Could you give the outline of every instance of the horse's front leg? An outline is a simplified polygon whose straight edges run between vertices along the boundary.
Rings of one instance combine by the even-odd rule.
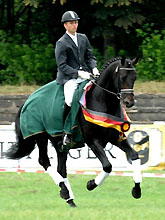
[[[127,158],[131,163],[132,161],[133,173],[133,179],[135,183],[135,185],[132,190],[132,193],[133,197],[137,199],[141,197],[141,192],[140,183],[142,182],[141,167],[141,163],[138,154],[130,145],[127,140],[128,139],[125,139],[120,142],[118,142],[117,146],[126,153]]]
[[[102,165],[103,169],[103,170],[98,176],[97,175],[95,179],[88,181],[87,185],[87,189],[91,191],[92,190],[96,188],[98,186],[100,186],[109,175],[112,170],[112,166],[109,161],[106,155],[102,145],[99,140],[96,140],[92,143],[94,144],[89,145],[89,146],[93,152],[100,161]]]

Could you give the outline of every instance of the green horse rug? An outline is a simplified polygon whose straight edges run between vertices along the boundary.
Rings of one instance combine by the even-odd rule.
[[[78,125],[77,114],[79,110],[80,106],[79,101],[81,97],[84,90],[83,89],[87,81],[85,81],[79,85],[75,92],[73,99],[71,110],[66,120],[64,127],[63,126],[63,118],[64,96],[64,92],[63,85],[56,84],[56,81],[53,81],[43,86],[30,95],[23,106],[20,117],[20,123],[21,129],[24,139],[36,134],[41,133],[46,131],[50,135],[54,137],[58,136],[62,136],[64,131],[72,135],[72,142],[71,147],[83,147],[84,145],[83,138],[79,130]]]

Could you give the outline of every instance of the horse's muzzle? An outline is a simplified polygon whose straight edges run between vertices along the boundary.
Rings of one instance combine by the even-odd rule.
[[[131,94],[127,96],[123,99],[123,104],[126,105],[127,108],[132,108],[130,107],[134,106],[134,95],[131,95]]]

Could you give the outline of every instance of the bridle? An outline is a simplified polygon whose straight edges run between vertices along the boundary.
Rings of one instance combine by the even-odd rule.
[[[134,90],[132,89],[120,89],[120,92],[116,93],[112,92],[113,91],[108,90],[101,86],[96,83],[95,81],[91,80],[92,83],[99,88],[108,93],[115,95],[117,98],[117,99],[121,99],[122,96],[120,95],[124,93],[130,94],[128,93],[134,93]],[[133,71],[137,70],[133,67],[131,68],[121,67],[117,66],[115,72],[117,73],[121,70]],[[92,77],[94,77],[93,74]]]

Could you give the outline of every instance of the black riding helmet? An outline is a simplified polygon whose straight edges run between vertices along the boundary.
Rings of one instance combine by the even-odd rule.
[[[62,17],[61,22],[64,23],[70,21],[79,20],[80,19],[77,14],[78,13],[76,13],[73,11],[68,11],[64,13]]]

